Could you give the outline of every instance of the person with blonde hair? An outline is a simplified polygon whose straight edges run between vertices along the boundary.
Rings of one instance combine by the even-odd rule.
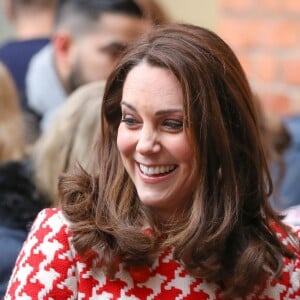
[[[3,298],[7,285],[10,276],[18,254],[27,235],[31,224],[39,211],[48,206],[45,200],[37,191],[32,178],[32,171],[30,163],[27,159],[29,151],[24,138],[24,124],[22,116],[22,112],[18,100],[17,91],[13,81],[9,74],[7,69],[0,62],[0,251],[1,255],[0,260],[0,298]]]
[[[268,203],[272,185],[258,125],[258,118],[251,89],[242,67],[232,50],[218,35],[207,29],[191,25],[174,25],[159,28],[130,46],[123,55],[108,78],[101,108],[101,127],[96,139],[98,144],[92,158],[97,168],[93,171],[80,169],[60,177],[59,186],[61,201],[60,208],[45,209],[40,213],[22,250],[11,278],[5,299],[86,299],[113,299],[117,300],[142,299],[243,299],[247,300],[264,299],[300,299],[300,229],[286,226]]]
[[[59,175],[64,172],[69,172],[76,163],[80,163],[80,165],[86,169],[90,168],[89,161],[92,152],[94,136],[98,134],[100,108],[104,90],[104,82],[95,82],[83,86],[73,92],[63,105],[53,123],[39,138],[33,150],[32,159],[35,172],[35,181],[39,190],[48,196],[53,206],[58,205],[58,190],[57,188]]]
[[[4,65],[0,62],[0,132],[0,163],[10,160],[15,160],[24,158],[26,151],[26,147],[24,139],[24,127],[22,114],[20,106],[18,100],[18,96],[16,88],[14,83],[8,71]]]

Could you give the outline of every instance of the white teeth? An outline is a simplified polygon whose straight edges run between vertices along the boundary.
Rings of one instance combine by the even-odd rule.
[[[169,172],[175,169],[176,167],[176,165],[161,166],[149,167],[145,166],[140,164],[140,170],[141,170],[143,174],[148,175],[155,175],[164,174]]]

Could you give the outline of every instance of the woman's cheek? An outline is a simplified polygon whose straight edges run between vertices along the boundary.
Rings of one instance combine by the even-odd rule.
[[[135,134],[127,129],[121,128],[123,127],[122,124],[121,124],[118,131],[117,141],[117,145],[119,150],[122,154],[126,154],[130,152],[134,149],[135,139]]]

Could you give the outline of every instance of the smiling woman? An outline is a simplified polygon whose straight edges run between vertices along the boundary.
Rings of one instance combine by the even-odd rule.
[[[22,297],[37,299],[41,294],[53,299],[235,299],[298,299],[300,295],[300,276],[299,229],[287,227],[269,205],[268,198],[272,186],[260,136],[259,127],[251,89],[236,56],[224,41],[207,29],[195,26],[176,24],[159,28],[128,48],[109,77],[106,85],[101,112],[101,131],[97,137],[98,146],[94,160],[96,171],[87,173],[82,167],[70,174],[63,175],[60,180],[61,208],[44,210],[37,219],[19,257],[7,294],[7,299]],[[42,275],[51,270],[51,279],[46,282]],[[24,267],[29,272],[24,276]]]
[[[132,69],[125,80],[122,97],[122,119],[118,131],[117,144],[125,167],[136,189],[140,201],[153,209],[168,222],[178,213],[182,212],[193,191],[193,179],[191,171],[193,168],[191,159],[192,155],[191,141],[189,141],[187,131],[183,129],[184,110],[182,89],[178,80],[171,72],[164,68],[154,67],[147,63],[141,63]]]

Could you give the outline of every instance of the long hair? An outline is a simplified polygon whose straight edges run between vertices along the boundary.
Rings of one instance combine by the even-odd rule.
[[[0,64],[0,163],[10,160],[16,160],[21,159],[25,157],[27,151],[24,139],[24,122],[20,105],[19,104],[17,91],[14,83],[6,68],[5,68],[3,64]]]
[[[227,44],[215,34],[209,30],[191,25],[170,25],[159,29],[130,47],[121,59],[109,78],[106,87],[102,107],[101,124],[101,132],[98,138],[97,160],[99,164],[99,174],[89,174],[81,169],[74,175],[66,175],[61,178],[60,185],[63,212],[72,224],[74,246],[79,253],[83,254],[92,247],[105,254],[101,259],[111,272],[117,255],[125,264],[133,265],[150,264],[160,249],[169,246],[174,247],[174,255],[184,266],[191,275],[221,284],[229,297],[245,295],[261,282],[268,270],[276,275],[280,274],[284,256],[293,256],[278,239],[272,228],[271,223],[275,223],[283,229],[287,230],[268,203],[268,196],[273,189],[259,133],[257,116],[248,82],[238,60]],[[124,82],[129,71],[142,62],[170,70],[177,78],[182,88],[184,99],[185,128],[191,129],[191,138],[194,149],[194,173],[196,177],[196,187],[187,211],[178,222],[174,222],[171,229],[163,227],[149,209],[139,201],[136,190],[123,165],[117,147],[117,133],[121,118],[120,104]],[[152,235],[144,235],[141,227],[145,223],[152,227]]]

